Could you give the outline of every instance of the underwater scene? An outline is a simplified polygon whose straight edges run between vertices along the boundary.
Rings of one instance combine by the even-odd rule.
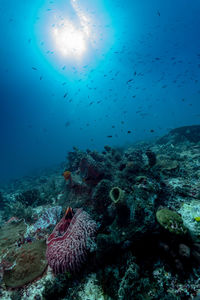
[[[0,46],[0,226],[0,299],[7,300],[200,300],[200,0],[53,0],[0,0],[1,41]]]

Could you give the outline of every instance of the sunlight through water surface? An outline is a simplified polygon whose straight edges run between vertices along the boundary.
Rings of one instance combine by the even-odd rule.
[[[54,41],[58,50],[62,55],[66,56],[79,58],[81,56],[85,53],[87,49],[87,45],[90,35],[89,21],[89,17],[82,11],[77,2],[77,0],[71,0],[71,5],[78,19],[78,22],[72,21],[66,18],[62,19],[61,21],[57,23],[53,29],[53,35]]]

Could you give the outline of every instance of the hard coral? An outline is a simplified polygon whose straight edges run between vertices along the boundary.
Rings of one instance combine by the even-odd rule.
[[[46,208],[44,212],[33,226],[34,231],[37,231],[39,229],[43,229],[47,228],[52,225],[56,225],[57,222],[60,217],[62,209],[62,207],[60,206],[56,206],[54,207]]]
[[[180,215],[174,211],[170,210],[167,208],[162,208],[156,212],[156,218],[159,224],[168,231],[175,234],[185,234],[187,231],[186,227],[184,226],[183,221]]]
[[[56,226],[47,241],[47,250],[46,255],[49,265],[53,269],[54,273],[61,273],[67,271],[75,272],[79,269],[82,263],[86,260],[88,249],[88,242],[94,239],[95,233],[97,229],[96,222],[92,220],[86,212],[81,209],[77,209],[75,214],[71,208],[68,208],[64,216]]]

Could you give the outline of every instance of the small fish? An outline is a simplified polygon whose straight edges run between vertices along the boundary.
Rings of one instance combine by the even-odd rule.
[[[107,138],[112,138],[112,135],[108,135]]]
[[[43,78],[43,76],[40,76],[40,80],[44,79]]]
[[[36,67],[32,67],[33,70],[37,70],[37,68]]]
[[[63,97],[66,98],[67,94],[66,92]]]
[[[63,65],[62,70],[65,70],[66,68],[66,66],[64,66]]]
[[[155,131],[152,129],[149,131],[152,133]]]
[[[128,84],[129,83],[133,81],[133,79],[129,79],[126,83]]]
[[[132,132],[129,130],[126,132],[129,134]]]
[[[160,15],[160,11],[158,9],[157,13],[159,17]]]

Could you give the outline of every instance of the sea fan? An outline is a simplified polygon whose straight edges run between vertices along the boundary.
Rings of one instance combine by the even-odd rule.
[[[54,273],[61,273],[67,271],[76,272],[80,267],[86,260],[88,252],[88,241],[94,240],[97,227],[96,222],[92,220],[88,213],[87,213],[81,209],[77,209],[75,214],[71,208],[68,208],[64,216],[56,226],[47,241],[47,250],[46,255],[49,265],[53,269]]]

